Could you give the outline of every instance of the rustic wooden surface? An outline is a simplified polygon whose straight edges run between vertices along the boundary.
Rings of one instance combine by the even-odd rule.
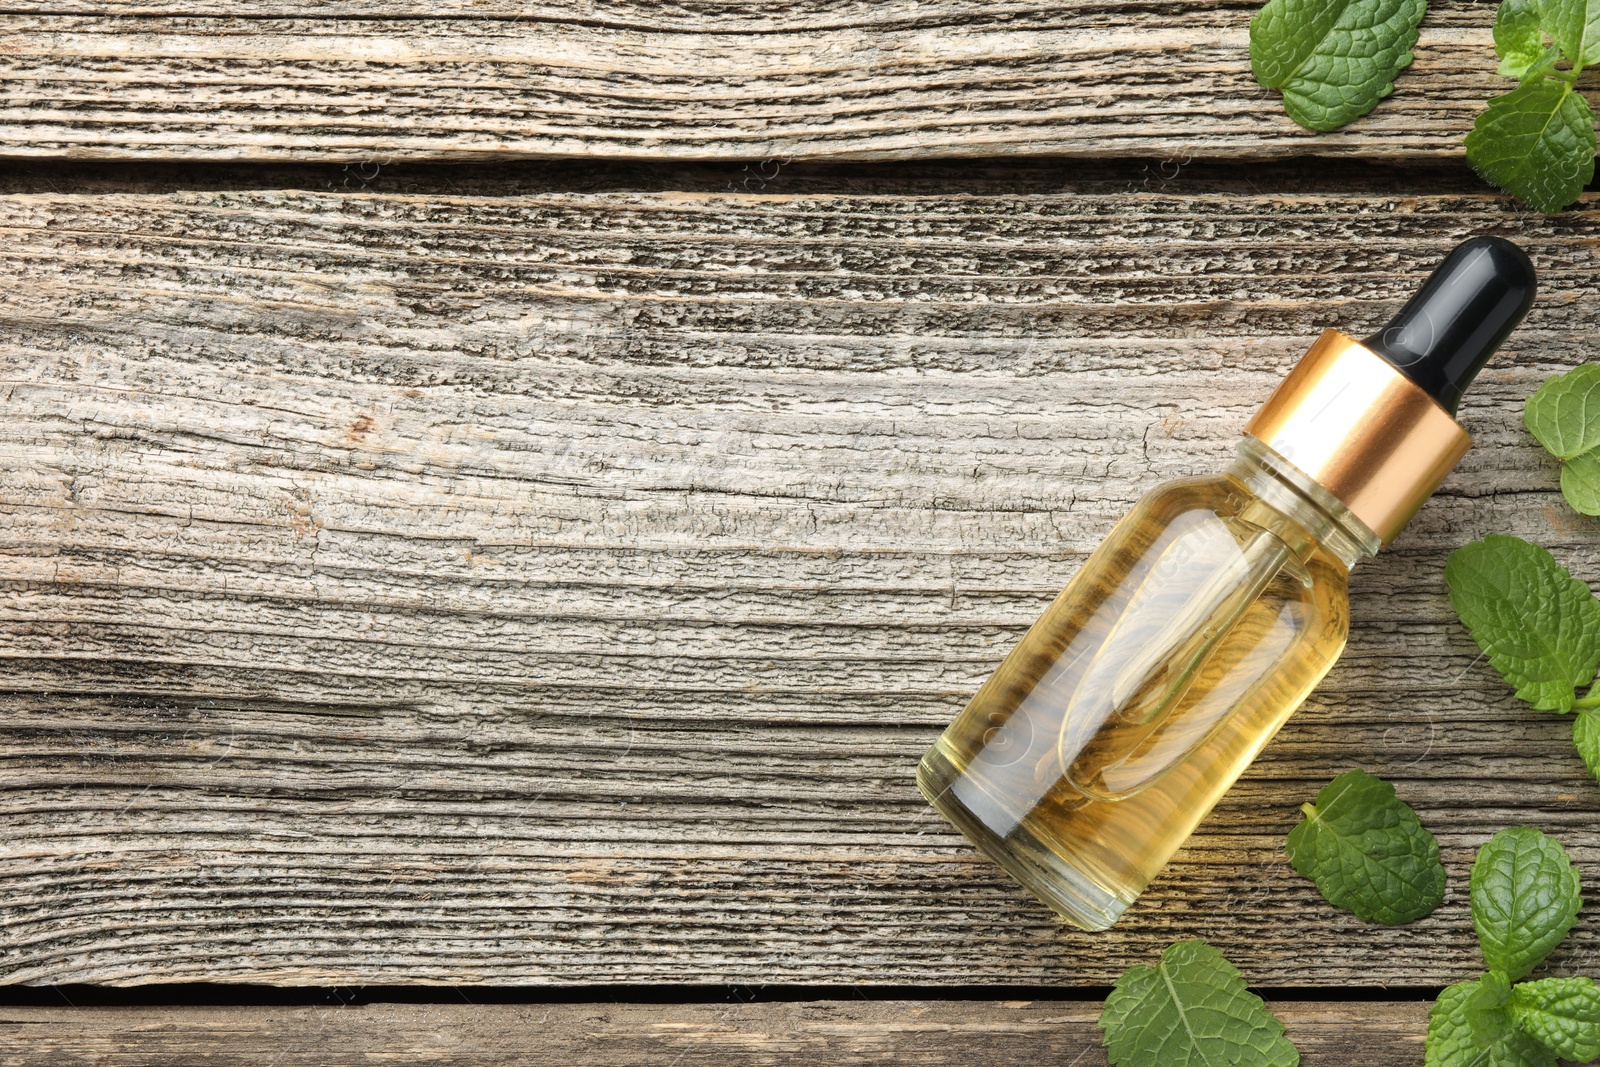
[[[1094,1022],[1106,984],[1180,937],[1207,937],[1269,998],[1310,1066],[1419,1063],[1429,997],[1480,967],[1465,906],[1465,868],[1478,842],[1513,822],[1557,832],[1588,872],[1600,858],[1599,799],[1557,720],[1520,706],[1480,661],[1442,596],[1448,550],[1495,530],[1538,539],[1586,578],[1600,579],[1600,527],[1560,503],[1553,466],[1520,430],[1520,402],[1547,373],[1596,356],[1600,196],[1552,220],[1486,194],[1460,163],[1461,137],[1493,91],[1492,5],[1436,0],[1394,97],[1343,132],[1307,134],[1249,76],[1245,32],[1257,0],[674,0],[266,0],[31,0],[0,15],[0,671],[0,1064],[446,1064],[1105,1063]],[[1119,927],[1095,937],[1061,927],[939,821],[914,790],[915,759],[1133,498],[1158,480],[1223,464],[1241,420],[1322,326],[1373,327],[1456,239],[1483,231],[1523,240],[1543,272],[1541,303],[1463,410],[1480,444],[1394,549],[1356,571],[1353,639],[1345,660]],[[1375,930],[1332,910],[1283,862],[1282,838],[1321,782],[1356,764],[1391,778],[1440,836],[1452,883],[1445,908],[1414,927]],[[1551,966],[1596,974],[1600,922],[1586,914]],[[1189,163],[1312,156],[1310,166]]]
[[[1491,3],[1434,0],[1410,68],[1384,106],[1341,132],[1316,136],[1285,118],[1276,94],[1257,86],[1249,72],[1247,29],[1258,0],[922,0],[731,0],[545,2],[278,0],[248,6],[220,0],[35,0],[0,16],[0,155],[52,158],[388,161],[527,157],[644,158],[896,159],[1044,154],[1104,158],[1345,156],[1367,160],[1462,157],[1461,140],[1489,96],[1511,85],[1494,73]]]
[[[630,190],[626,172],[580,194],[536,170],[511,181],[429,170],[363,191],[338,167],[272,189],[219,190],[205,173],[109,193],[103,172],[0,178],[0,318],[4,696],[0,698],[0,979],[6,982],[579,985],[681,983],[1103,986],[1179,937],[1207,937],[1261,987],[1435,987],[1477,972],[1463,885],[1471,851],[1497,827],[1524,822],[1558,833],[1588,870],[1600,859],[1600,791],[1584,774],[1560,719],[1528,711],[1491,674],[1449,612],[1440,575],[1449,549],[1493,530],[1540,540],[1586,577],[1600,576],[1595,526],[1560,503],[1553,465],[1520,430],[1520,402],[1548,372],[1594,357],[1600,200],[1552,220],[1524,214],[1463,178],[1385,184],[1239,171],[1083,178],[1054,166],[1014,179],[950,168],[923,194],[905,169],[740,181],[737,170]],[[1355,572],[1352,646],[1340,666],[1122,925],[1096,937],[1064,929],[940,823],[912,784],[916,758],[1135,495],[1162,479],[1222,465],[1243,419],[1323,325],[1373,328],[1457,239],[1482,231],[1517,237],[1543,272],[1540,304],[1462,410],[1480,445],[1393,549]],[[1282,860],[1281,840],[1319,784],[1355,764],[1392,778],[1441,838],[1452,886],[1444,908],[1410,928],[1372,928],[1331,910]],[[1600,924],[1586,916],[1553,963],[1592,971]]]
[[[767,1065],[806,1063],[1033,1067],[1042,1062],[1072,1067],[1106,1067],[1106,1058],[1097,1041],[1099,1005],[1079,1002],[845,1001],[683,1005],[593,1004],[477,1005],[455,1003],[298,1007],[72,1008],[0,1008],[0,1067],[53,1067],[115,1064],[119,1067],[187,1067],[197,1062],[219,1066],[325,1067],[328,1063],[417,1062],[464,1067],[516,1064],[537,1067]],[[1420,1062],[1428,1003],[1286,1003],[1271,1004],[1302,1053],[1302,1067]]]

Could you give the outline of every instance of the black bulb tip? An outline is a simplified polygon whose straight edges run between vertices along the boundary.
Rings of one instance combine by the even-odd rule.
[[[1483,366],[1526,315],[1535,297],[1535,271],[1527,255],[1515,244],[1502,238],[1484,235],[1461,243],[1446,257],[1386,327],[1363,342],[1366,346],[1386,359],[1454,415],[1461,397]]]

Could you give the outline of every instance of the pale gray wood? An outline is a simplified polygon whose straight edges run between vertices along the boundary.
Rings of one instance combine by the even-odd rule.
[[[473,1067],[508,1064],[556,1067],[698,1065],[883,1064],[1031,1067],[1043,1062],[1081,1067],[1105,1067],[1096,1003],[1020,1001],[843,1001],[738,1004],[386,1004],[304,1007],[0,1008],[0,1042],[7,1067],[116,1064],[120,1067],[186,1067],[197,1062],[223,1067],[367,1064],[377,1061]],[[1397,1067],[1421,1063],[1428,1003],[1412,1002],[1270,1004],[1302,1054],[1301,1067],[1380,1063]]]
[[[39,0],[0,18],[0,155],[42,158],[391,161],[571,157],[615,159],[906,159],[1027,155],[1160,159],[1342,156],[1368,160],[1461,159],[1462,138],[1489,97],[1512,85],[1495,74],[1491,5],[1445,0],[1433,4],[1410,68],[1377,111],[1339,132],[1318,135],[1296,126],[1249,72],[1248,23],[1258,3],[1139,0],[980,3],[976,0],[875,4],[854,0],[783,0],[765,3],[546,3],[391,0],[376,4],[282,0],[241,11],[238,4]]]
[[[1207,937],[1261,986],[1443,985],[1480,969],[1463,894],[1472,849],[1498,827],[1527,822],[1559,834],[1587,870],[1600,858],[1599,798],[1556,719],[1517,704],[1452,618],[1441,579],[1446,553],[1483,532],[1515,532],[1547,544],[1585,578],[1600,576],[1595,525],[1559,501],[1554,466],[1520,429],[1521,401],[1547,373],[1594,356],[1599,218],[1592,208],[1544,220],[1489,196],[1106,192],[1066,184],[1024,196],[657,192],[379,195],[282,191],[0,197],[1,545],[8,570],[0,612],[0,978],[12,983],[242,981],[294,984],[963,983],[1102,985],[1179,937]],[[1479,444],[1394,549],[1356,571],[1352,648],[1328,681],[1119,928],[1095,937],[1061,928],[925,808],[911,780],[918,755],[1131,501],[1156,481],[1225,464],[1243,419],[1323,325],[1373,329],[1457,239],[1484,230],[1516,236],[1542,268],[1541,303],[1462,410]],[[1414,927],[1374,929],[1329,909],[1283,861],[1281,841],[1321,782],[1356,764],[1393,778],[1441,837],[1453,887],[1444,909]],[[1582,970],[1600,941],[1585,918],[1554,963]]]

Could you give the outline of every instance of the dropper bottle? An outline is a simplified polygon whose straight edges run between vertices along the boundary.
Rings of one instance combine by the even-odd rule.
[[[1220,475],[1172,481],[1149,492],[1115,528],[925,756],[917,778],[927,799],[975,844],[1059,915],[1091,931],[1109,927],[1135,899],[1333,665],[1348,638],[1348,569],[1393,540],[1471,445],[1454,415],[1465,389],[1526,313],[1535,295],[1534,271],[1525,253],[1505,239],[1479,236],[1455,248],[1385,328],[1361,342],[1333,328],[1325,331],[1246,426],[1232,467]]]

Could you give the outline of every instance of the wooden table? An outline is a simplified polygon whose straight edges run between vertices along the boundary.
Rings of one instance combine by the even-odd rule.
[[[1464,894],[1471,853],[1496,828],[1528,823],[1559,835],[1598,887],[1600,793],[1571,749],[1567,723],[1515,701],[1453,617],[1441,577],[1448,551],[1490,531],[1536,539],[1585,578],[1600,578],[1600,528],[1560,501],[1554,465],[1520,428],[1522,400],[1550,373],[1596,357],[1600,198],[1548,219],[1490,192],[1461,163],[1459,139],[1494,84],[1487,6],[1437,2],[1400,91],[1364,121],[1322,138],[1298,130],[1247,74],[1248,3],[896,2],[270,0],[245,17],[224,1],[38,0],[0,26],[0,317],[5,692],[0,697],[0,1063],[358,1063],[383,1056],[462,1064],[1105,1063],[1093,1022],[1108,984],[1181,937],[1217,944],[1287,1022],[1307,1065],[1416,1063],[1436,990],[1480,969]],[[1323,326],[1372,329],[1456,241],[1478,232],[1517,238],[1542,270],[1540,303],[1462,409],[1479,445],[1393,548],[1353,573],[1354,627],[1347,656],[1163,876],[1110,934],[1062,927],[940,821],[914,787],[915,760],[1130,502],[1160,480],[1225,464],[1246,416]],[[1412,927],[1375,929],[1326,906],[1281,852],[1301,802],[1352,765],[1389,777],[1440,837],[1451,882],[1446,906]],[[1594,974],[1600,921],[1588,914],[1552,964]]]

